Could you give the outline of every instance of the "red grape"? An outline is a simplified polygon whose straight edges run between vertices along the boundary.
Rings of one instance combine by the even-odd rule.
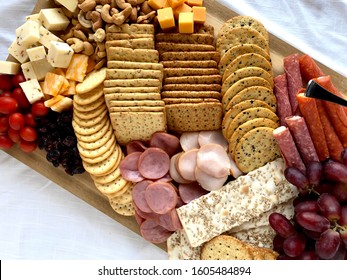
[[[316,201],[312,200],[305,200],[307,201],[303,201],[297,204],[294,209],[295,213],[304,212],[306,211],[311,212],[318,213],[319,209]]]
[[[321,162],[317,161],[312,161],[308,164],[306,172],[308,180],[310,184],[315,186],[319,184],[322,177],[323,171],[323,166]]]
[[[335,255],[331,258],[328,259],[330,260],[344,260],[346,255],[346,248],[343,242],[342,243],[341,241],[338,249]]]
[[[19,107],[25,109],[30,107],[31,105],[26,96],[22,88],[18,87],[14,89],[12,94],[13,98],[15,98],[17,100],[18,104]]]
[[[300,192],[306,192],[309,186],[309,183],[307,178],[298,168],[292,167],[287,167],[284,172],[284,175],[288,182],[289,182],[295,186],[297,187]]]
[[[15,143],[19,143],[21,138],[18,130],[15,130],[11,128],[10,127],[7,133],[10,139]]]
[[[3,96],[1,97],[0,98],[0,113],[5,114],[11,114],[17,111],[18,107],[18,102],[13,97]]]
[[[32,103],[31,112],[32,113],[34,117],[41,116],[46,116],[48,114],[49,110],[50,109],[45,106],[43,101],[38,101],[33,104]]]
[[[319,238],[315,244],[315,250],[318,256],[322,259],[329,259],[333,257],[337,252],[339,248],[341,241],[339,233],[331,229],[327,229],[322,233],[320,238]]]
[[[346,183],[347,183],[347,166],[343,164],[332,160],[328,160],[328,161],[324,163],[323,170],[324,168],[324,174],[327,179],[339,182]]]
[[[0,95],[0,97],[5,96],[12,97],[12,92],[10,91],[3,91]]]
[[[343,164],[347,166],[347,148],[346,148],[342,151],[341,155],[341,159],[343,163]]]
[[[28,126],[35,127],[37,126],[37,122],[36,122],[32,113],[28,113],[24,115],[25,119],[25,121]]]
[[[306,244],[306,240],[304,236],[301,234],[294,234],[285,239],[283,243],[283,249],[285,254],[290,257],[297,257],[302,254],[305,249]]]
[[[11,81],[14,87],[17,87],[21,86],[18,84],[26,81],[25,75],[24,77],[23,73],[19,73],[17,74],[12,77],[12,81]]]
[[[340,219],[341,215],[341,208],[340,204],[336,198],[332,195],[327,193],[322,193],[324,194],[321,194],[317,201],[317,204],[320,210],[321,214],[329,220],[332,221],[336,221]]]
[[[0,116],[0,133],[2,133],[7,132],[7,131],[9,127],[9,120],[8,116]]]
[[[345,230],[342,230],[339,232],[340,236],[340,238],[346,247],[347,247],[347,229],[343,229]]]
[[[9,135],[0,135],[0,149],[8,149],[12,147],[14,143],[8,136]]]
[[[35,141],[27,142],[29,141],[21,140],[20,142],[20,146],[19,146],[22,151],[28,153],[33,152],[37,147],[37,142]]]
[[[276,232],[278,234],[284,238],[286,238],[295,234],[296,232],[293,225],[292,224],[285,216],[279,213],[273,212],[275,213],[271,213],[269,217],[269,222],[271,226]]]
[[[300,256],[299,254],[298,259],[301,260],[319,260],[319,258],[317,254],[313,251],[304,251]]]
[[[37,133],[35,129],[31,127],[27,126],[20,130],[20,135],[23,140],[30,142],[35,141],[37,138]]]
[[[336,199],[340,202],[347,202],[347,183],[335,182],[337,183],[334,183],[331,189],[330,193],[335,196]]]
[[[12,114],[9,117],[9,124],[12,129],[17,130],[21,130],[25,125],[25,118],[22,113],[17,112]]]
[[[10,90],[12,87],[12,83],[11,78],[12,76],[5,74],[0,74],[0,90]]]
[[[300,212],[295,215],[295,219],[298,224],[302,227],[308,230],[316,232],[322,232],[326,230],[330,227],[330,221],[326,218],[316,213],[305,211],[307,212]]]
[[[339,221],[338,220],[339,225],[343,226],[347,226],[347,205],[345,205],[341,207],[341,217]]]
[[[283,243],[285,239],[286,238],[284,238],[278,234],[276,234],[273,240],[273,250],[274,250],[279,253],[283,253]]]

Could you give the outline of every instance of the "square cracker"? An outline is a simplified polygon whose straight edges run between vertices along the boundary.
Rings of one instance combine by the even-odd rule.
[[[120,61],[110,60],[107,63],[107,68],[110,69],[138,69],[157,70],[163,70],[164,66],[160,63],[139,62],[124,61]]]
[[[192,103],[196,103],[213,102],[218,102],[219,104],[219,100],[218,99],[210,98],[163,98],[162,101],[164,101],[166,105],[173,104],[179,104]]]
[[[217,68],[217,62],[213,60],[195,61],[194,60],[180,61],[176,60],[178,61],[163,61],[159,62],[165,67],[163,68]]]
[[[158,63],[159,61],[159,54],[157,50],[132,49],[128,48],[116,47],[110,47],[109,49],[108,56],[108,60],[128,61],[137,62],[143,62]]]
[[[177,43],[157,42],[155,48],[160,52],[158,53],[162,53],[170,51],[215,51],[215,47],[211,45],[199,44],[189,44]]]
[[[111,80],[105,80],[104,83],[104,87],[156,87],[161,88],[162,84],[162,82],[158,79],[113,79]]]
[[[164,79],[164,84],[212,84],[221,84],[222,76],[218,74],[216,75],[209,75],[193,76],[173,77],[169,77]]]
[[[215,68],[165,68],[164,75],[166,77],[173,77],[190,76],[209,75],[215,75],[219,74],[219,70]]]
[[[106,27],[106,32],[109,33],[116,33],[135,34],[150,34],[154,35],[155,31],[154,26],[153,24],[134,24],[136,23],[130,24],[125,23],[120,25],[119,26],[114,24],[107,24]]]
[[[110,113],[115,112],[164,112],[165,114],[165,107],[153,106],[126,106],[124,107],[110,107],[109,110]]]
[[[185,34],[179,33],[159,33],[155,35],[155,38],[156,42],[163,42],[180,43],[199,44],[203,44],[214,45],[214,41],[215,41],[214,35],[202,33]]]
[[[106,72],[106,79],[130,79],[147,78],[163,80],[163,72],[160,70],[155,70],[135,69],[107,69]]]
[[[138,38],[151,38],[153,41],[154,39],[154,35],[150,34],[134,34],[116,33],[107,33],[106,36],[106,41],[119,40],[126,40]]]
[[[120,86],[116,86],[114,87],[106,87],[104,88],[104,92],[105,96],[109,94],[113,94],[130,93],[152,93],[150,92],[156,93],[160,93],[160,88],[157,86],[151,86],[133,87]]]
[[[105,44],[107,50],[111,47],[122,47],[136,49],[155,49],[154,42],[152,38],[135,38],[133,39],[124,39],[107,41]]]
[[[217,62],[218,63],[220,59],[220,55],[218,52],[214,51],[172,51],[168,52],[165,52],[161,54],[161,61],[184,61],[191,60],[196,61],[213,60]]]
[[[121,101],[111,100],[109,103],[111,107],[117,107],[136,106],[163,106],[165,105],[164,101],[160,100],[145,100]]]
[[[106,104],[111,100],[155,100],[159,100],[162,98],[161,97],[160,93],[137,93],[133,92],[135,93],[110,93],[105,95],[105,98]]]
[[[220,91],[221,89],[221,85],[219,84],[165,84],[167,85],[163,85],[163,91]]]
[[[220,100],[222,97],[220,93],[221,92],[215,91],[162,91],[161,94],[162,98],[212,98]]]

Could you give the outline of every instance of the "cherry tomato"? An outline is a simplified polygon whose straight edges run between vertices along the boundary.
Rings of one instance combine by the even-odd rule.
[[[20,108],[29,108],[31,105],[23,91],[22,88],[18,87],[13,90],[12,97],[16,99]]]
[[[17,111],[18,107],[18,102],[13,97],[3,96],[4,97],[0,97],[0,113],[5,114],[11,114]]]
[[[25,119],[24,115],[18,112],[14,113],[9,116],[9,124],[12,129],[17,130],[21,130],[25,125]]]
[[[13,97],[12,96],[12,92],[8,90],[4,91],[0,94],[0,97],[5,96]]]
[[[7,136],[9,135],[0,135],[0,148],[3,149],[7,149],[11,148],[14,144],[14,142]]]
[[[36,122],[32,113],[28,113],[24,115],[25,119],[25,121],[28,126],[35,127],[37,126],[37,122]]]
[[[22,151],[28,153],[33,152],[37,147],[37,143],[36,141],[32,142],[24,141],[26,140],[21,140],[19,146]]]
[[[37,138],[37,133],[35,129],[29,126],[26,126],[20,130],[20,135],[23,140],[31,142],[36,140]]]
[[[8,116],[1,116],[0,119],[0,133],[2,133],[7,132],[7,131],[9,127],[9,120]]]
[[[12,86],[12,80],[11,82],[12,76],[4,74],[0,74],[0,89],[3,90],[11,90]]]
[[[11,128],[9,128],[7,133],[9,138],[15,143],[19,143],[21,139],[20,134],[18,130],[15,130]]]
[[[44,116],[48,114],[49,110],[50,109],[45,106],[43,101],[38,101],[33,104],[32,103],[31,112],[32,113],[34,117],[40,116]]]
[[[25,75],[24,77],[23,73],[19,73],[15,75],[12,78],[12,83],[14,87],[19,87],[19,83],[25,82],[26,80]]]

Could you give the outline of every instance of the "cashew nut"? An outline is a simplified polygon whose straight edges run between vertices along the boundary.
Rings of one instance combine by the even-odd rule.
[[[110,12],[111,6],[108,4],[106,4],[102,7],[101,12],[101,18],[107,23],[113,23],[113,19],[111,15],[110,16]]]
[[[96,30],[103,27],[103,21],[101,17],[101,14],[100,13],[96,11],[92,11],[89,16],[90,16],[92,23],[92,27],[93,31],[97,31]]]
[[[86,20],[85,13],[81,10],[78,15],[78,20],[81,25],[86,28],[92,28],[92,21],[87,19]]]
[[[83,41],[77,38],[70,38],[65,41],[71,46],[72,50],[73,49],[75,53],[79,53],[83,51],[84,50]]]
[[[112,16],[114,24],[119,25],[123,24],[125,21],[130,15],[132,11],[132,9],[131,5],[129,6],[119,13]]]
[[[85,13],[94,9],[96,5],[96,1],[94,0],[85,0],[85,1],[77,6],[80,8],[84,13],[85,11]]]
[[[149,23],[156,15],[156,11],[151,11],[151,12],[143,16],[139,16],[137,20],[137,23]]]
[[[147,14],[153,11],[153,9],[148,5],[148,1],[146,1],[142,3],[141,6],[141,12],[144,12],[142,13]]]
[[[127,0],[126,2],[132,5],[133,7],[137,5],[138,3],[138,1],[136,0]]]
[[[136,23],[137,21],[138,14],[137,7],[133,7],[132,10],[131,14],[130,14],[129,18],[131,22]]]
[[[99,28],[99,30],[98,28],[94,34],[90,34],[89,39],[98,43],[103,42],[105,40],[106,34],[105,30],[103,28]]]
[[[131,4],[125,2],[127,1],[124,0],[115,0],[116,5],[121,9],[124,10],[130,7],[131,8],[132,8]]]
[[[86,41],[84,42],[83,43],[83,49],[82,53],[89,56],[93,54],[94,52],[94,48],[92,44]]]
[[[77,29],[73,30],[73,36],[77,38],[82,40],[83,41],[88,41],[88,38],[87,37],[82,30],[75,30]]]

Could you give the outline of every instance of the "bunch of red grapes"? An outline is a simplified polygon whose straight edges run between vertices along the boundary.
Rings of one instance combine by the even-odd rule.
[[[269,217],[269,223],[276,233],[273,243],[273,248],[280,254],[278,259],[299,259],[316,260],[320,259],[329,260],[342,260],[347,259],[347,148],[341,153],[341,162],[330,159],[323,162],[312,162],[307,166],[306,175],[294,167],[287,167],[284,174],[287,180],[298,188],[300,194],[294,201],[294,218],[290,220],[280,213],[272,213]]]

